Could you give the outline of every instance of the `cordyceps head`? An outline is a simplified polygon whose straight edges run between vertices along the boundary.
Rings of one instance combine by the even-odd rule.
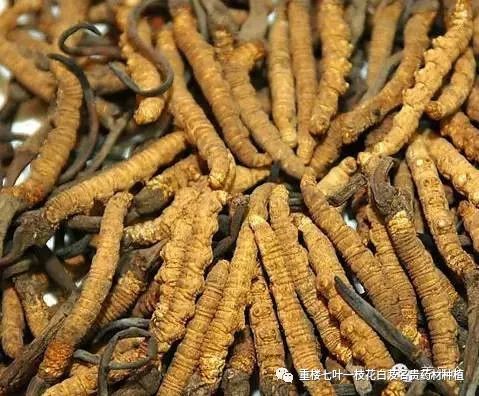
[[[399,212],[404,211],[410,216],[412,212],[410,203],[406,195],[398,189],[392,186],[389,180],[389,173],[394,165],[394,161],[391,157],[380,158],[375,169],[370,178],[370,185],[374,201],[377,209],[387,220]]]
[[[26,212],[19,219],[20,224],[16,229],[13,237],[12,246],[8,254],[0,259],[0,267],[7,265],[18,259],[26,250],[28,248],[32,246],[42,246],[49,240],[54,233],[55,225],[49,223],[47,219],[43,216],[44,212],[41,210],[36,210],[34,211]]]

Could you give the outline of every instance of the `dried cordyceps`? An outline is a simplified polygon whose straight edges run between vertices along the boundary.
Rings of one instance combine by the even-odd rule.
[[[17,20],[22,14],[34,12],[38,11],[42,5],[40,1],[20,1],[0,15],[0,37],[3,37],[0,41],[0,53],[3,65],[13,72],[17,80],[29,90],[47,102],[54,96],[55,88],[55,82],[53,76],[49,73],[38,69],[35,64],[33,59],[26,58],[19,52],[13,42],[9,41],[5,36],[8,32],[16,26]],[[36,79],[31,77],[36,75]]]
[[[2,342],[2,348],[6,355],[15,358],[21,353],[24,344],[23,339],[25,324],[24,314],[20,299],[13,285],[9,284],[3,287],[2,304],[2,318],[1,322]]]
[[[229,359],[224,370],[221,386],[224,396],[234,396],[242,394],[247,395],[251,393],[250,388],[250,377],[252,376],[256,361],[256,357],[255,350],[250,328],[246,326],[239,334],[234,345]]]
[[[276,376],[276,369],[282,367],[286,367],[284,347],[278,321],[267,285],[261,273],[258,272],[257,276],[252,282],[250,291],[251,301],[249,309],[249,313],[250,325],[253,335],[257,361],[259,371],[260,391],[267,396],[271,396],[278,393],[293,396],[293,387],[287,383],[279,380]]]
[[[199,189],[192,187],[185,187],[178,191],[172,203],[155,219],[136,224],[125,228],[124,239],[126,245],[151,245],[156,242],[167,239],[171,236],[171,231],[175,221],[186,213],[188,206],[193,204],[195,200],[199,197],[200,193]]]
[[[268,68],[268,78],[271,92],[272,110],[272,116],[275,124],[284,143],[293,148],[297,145],[296,120],[296,108],[294,80],[291,63],[291,59],[289,39],[289,26],[287,17],[285,4],[280,4],[275,10],[275,19],[270,28],[268,39],[269,49],[267,56]]]
[[[195,220],[194,214],[191,209],[187,209],[184,214],[184,217],[179,217],[173,225],[171,232],[171,237],[165,246],[161,253],[163,264],[154,278],[159,286],[158,291],[157,302],[154,310],[155,320],[160,322],[168,310],[176,289],[176,285],[181,277],[187,251],[190,246],[191,240],[193,233],[193,223]],[[191,208],[196,208],[194,204]],[[199,200],[202,198],[200,194]]]
[[[424,66],[415,74],[414,85],[404,92],[402,107],[394,118],[392,128],[382,141],[378,143],[372,148],[372,152],[379,155],[391,155],[399,151],[410,139],[419,124],[419,120],[429,101],[442,84],[442,78],[449,72],[453,63],[467,47],[472,35],[472,13],[470,0],[457,0],[448,21],[449,27],[445,35],[437,37],[432,41],[432,48],[424,53]]]
[[[201,108],[188,90],[184,77],[184,66],[175,44],[172,31],[166,28],[159,33],[158,40],[158,45],[165,54],[171,65],[175,73],[169,107],[174,116],[183,124],[190,141],[197,146],[200,154],[207,161],[210,172],[209,179],[213,188],[219,188],[226,185],[230,181],[234,179],[234,160],[222,140],[221,140]]]
[[[347,185],[352,175],[356,172],[357,168],[356,160],[352,157],[346,157],[336,166],[330,169],[328,173],[322,178],[318,181],[317,186],[327,199],[328,198],[334,195]]]
[[[316,70],[316,66],[312,46],[312,37],[309,13],[310,5],[310,0],[290,0],[288,4],[289,39],[293,74],[295,81],[297,116],[297,155],[306,165],[310,162],[316,143],[311,135],[309,130],[315,95],[317,91]]]
[[[393,184],[397,188],[405,194],[408,200],[411,204],[413,210],[415,227],[418,234],[423,234],[425,229],[424,221],[420,203],[417,197],[413,179],[406,161],[401,161],[395,174]]]
[[[376,9],[373,18],[373,24],[371,34],[371,40],[369,45],[367,79],[368,88],[373,84],[380,72],[386,59],[389,57],[394,46],[394,38],[396,33],[397,25],[405,4],[405,0],[394,0],[392,1],[382,1]]]
[[[317,298],[314,283],[314,276],[308,265],[308,261],[307,252],[299,244],[297,230],[289,218],[290,213],[288,203],[288,193],[283,184],[273,188],[270,198],[269,209],[271,225],[283,250],[283,259],[298,296],[317,329],[323,342],[330,352],[340,361],[345,364],[349,362],[351,358],[351,352],[347,344],[340,334],[337,324],[330,316],[326,306],[323,300]]]
[[[98,380],[98,365],[94,365],[63,381],[51,387],[44,392],[43,395],[48,396],[62,396],[66,395],[77,396],[85,396],[96,392]],[[115,360],[115,364],[127,366],[135,362],[145,358],[146,352],[140,347],[129,349],[123,352],[116,353]],[[118,382],[126,378],[131,374],[131,370],[126,368],[109,372],[108,379],[109,382]]]
[[[467,197],[475,206],[479,205],[479,171],[446,140],[434,134],[431,133],[425,136],[425,143],[429,153],[441,175],[447,179],[450,180],[456,190]]]
[[[26,224],[22,224],[16,231],[14,238],[14,244],[7,260],[19,255],[26,248],[42,240],[46,240],[50,237],[53,228],[57,227],[61,221],[73,215],[90,209],[94,204],[95,200],[107,199],[113,195],[116,191],[127,190],[138,181],[148,179],[161,165],[165,165],[174,159],[176,155],[186,148],[186,139],[184,133],[180,131],[176,131],[156,140],[143,150],[134,155],[129,159],[119,163],[59,193],[50,199],[40,211],[32,213],[36,226],[35,232]],[[33,219],[26,219],[27,223]]]
[[[218,306],[224,296],[224,288],[228,278],[229,265],[228,262],[223,260],[218,262],[211,270],[206,279],[205,288],[197,303],[193,319],[188,323],[185,335],[178,347],[171,363],[159,389],[158,395],[181,395],[200,358],[201,348],[202,342],[210,323],[214,316]]]
[[[150,179],[139,193],[135,195],[134,202],[135,208],[140,214],[145,213],[150,213],[165,206],[174,195],[178,191],[182,188],[187,186],[192,181],[198,180],[202,173],[200,165],[200,158],[196,155],[192,154],[185,158],[175,163],[156,176]]]
[[[95,320],[110,289],[113,277],[119,258],[119,252],[123,229],[123,220],[132,197],[129,193],[118,193],[109,200],[106,206],[100,230],[97,252],[92,262],[91,268],[83,286],[80,296],[71,313],[66,320],[62,328],[57,334],[55,338],[49,345],[45,353],[44,359],[39,369],[38,377],[47,382],[55,382],[65,373],[76,346],[81,340]]]
[[[347,282],[345,273],[336,255],[334,248],[328,239],[314,224],[311,219],[301,214],[294,214],[293,221],[301,232],[306,244],[311,265],[317,275],[316,284],[318,290],[328,303],[328,308],[333,317],[340,323],[341,334],[349,341],[353,357],[364,362],[366,367],[377,368],[390,368],[393,362],[384,345],[375,332],[365,323],[354,312],[340,297],[334,287],[334,277],[337,276]],[[393,381],[390,386],[397,387],[397,383]]]
[[[426,107],[425,112],[433,119],[438,120],[450,115],[458,110],[466,100],[472,88],[474,81],[476,66],[473,52],[471,48],[468,48],[457,60],[449,84],[442,91],[439,97],[435,100],[430,102]]]
[[[229,347],[233,342],[235,332],[241,328],[242,324],[241,318],[247,303],[247,295],[253,278],[257,270],[256,261],[257,249],[252,232],[246,222],[241,228],[236,242],[236,246],[230,266],[229,276],[224,288],[224,294],[213,319],[205,334],[202,345],[198,371],[199,377],[197,386],[214,389],[219,385],[220,376],[224,366]],[[265,204],[271,188],[267,183],[255,189],[252,194],[250,204],[250,211],[256,211],[254,206]]]
[[[440,132],[442,136],[449,137],[454,146],[461,150],[470,161],[479,161],[479,130],[473,126],[468,117],[463,112],[458,112],[444,121],[441,125]]]
[[[313,368],[322,369],[322,365],[318,355],[318,346],[309,322],[296,295],[294,286],[284,261],[281,246],[273,231],[264,218],[254,215],[249,218],[249,223],[253,230],[255,239],[261,254],[261,259],[271,282],[271,288],[277,308],[278,317],[285,334],[287,343],[292,356],[294,366],[299,370],[300,368],[309,370]],[[332,385],[324,378],[317,381],[305,381],[305,385],[311,395],[335,395]]]
[[[459,214],[463,221],[464,227],[470,236],[475,250],[479,253],[479,209],[474,206],[474,205],[467,201],[461,201],[458,208]]]
[[[348,0],[286,0],[273,5],[269,0],[140,0],[16,0],[0,12],[0,55],[9,72],[0,81],[0,172],[0,200],[13,196],[20,204],[5,203],[1,233],[7,254],[1,258],[3,303],[3,343],[7,368],[0,367],[0,394],[59,395],[240,395],[255,393],[293,396],[308,389],[313,394],[379,393],[390,396],[428,393],[431,386],[441,395],[453,395],[460,383],[431,381],[400,382],[340,381],[304,381],[305,370],[357,370],[388,370],[400,363],[444,369],[464,368],[461,394],[476,394],[479,350],[479,275],[471,251],[479,250],[479,178],[476,130],[479,117],[479,82],[474,80],[479,3],[468,0]],[[100,225],[110,220],[110,205],[118,195],[127,197],[108,237],[115,240],[106,255]],[[52,139],[62,122],[76,120],[67,140]],[[29,184],[31,178],[41,180],[25,196],[9,194]],[[394,188],[389,184],[390,152],[395,154]],[[361,291],[383,314],[352,290]],[[38,160],[52,166],[39,172]],[[62,89],[70,81],[76,89]],[[72,58],[48,54],[62,52]],[[76,104],[65,111],[65,102]]]
[[[315,223],[327,234],[333,244],[340,253],[361,282],[364,286],[377,309],[381,312],[394,323],[397,324],[401,322],[401,317],[397,303],[397,297],[383,280],[384,276],[380,269],[381,267],[372,253],[362,242],[358,234],[344,222],[342,217],[337,210],[329,205],[321,191],[315,185],[313,176],[306,174],[301,181],[301,187],[305,203],[307,206]]]
[[[149,248],[138,250],[133,253],[131,259],[121,271],[120,275],[110,292],[103,303],[102,308],[95,322],[95,326],[100,328],[105,326],[112,321],[119,319],[122,316],[131,308],[140,294],[145,290],[149,273],[155,265],[159,258],[160,253],[164,246],[164,242],[159,242]]]
[[[429,229],[436,243],[437,247],[449,269],[459,276],[463,276],[465,272],[473,270],[476,266],[471,257],[462,249],[453,219],[438,172],[427,150],[424,140],[417,137],[409,147],[406,153],[407,162],[411,171],[412,176],[415,182],[419,197],[425,217],[428,223]]]
[[[184,336],[186,323],[194,314],[195,301],[203,286],[204,281],[203,276],[206,267],[211,263],[212,257],[211,241],[218,228],[217,215],[226,202],[228,194],[223,191],[205,191],[194,205],[195,217],[190,238],[190,245],[184,256],[184,273],[178,280],[166,314],[157,316],[157,308],[153,314],[150,325],[150,331],[158,342],[158,348],[160,356],[168,351],[172,343]]]
[[[385,179],[392,163],[391,159],[385,159],[380,162],[373,176],[371,186],[375,203],[378,210],[384,217],[387,229],[396,252],[406,268],[419,297],[426,316],[431,339],[434,363],[439,367],[455,367],[458,360],[458,352],[455,340],[457,332],[457,324],[450,312],[446,293],[442,288],[433,260],[416,235],[413,223],[410,217],[409,208],[402,193],[390,185]]]
[[[359,104],[349,112],[341,114],[332,121],[328,134],[315,150],[311,165],[319,175],[323,175],[339,156],[342,145],[356,141],[363,132],[373,125],[379,122],[394,108],[401,104],[403,91],[414,83],[414,74],[421,64],[424,52],[428,47],[430,42],[428,33],[436,14],[435,9],[428,9],[415,12],[407,23],[404,32],[404,46],[402,60],[392,78],[377,95]]]
[[[31,332],[34,337],[38,337],[47,326],[50,318],[48,307],[43,299],[43,293],[48,289],[48,278],[44,272],[33,272],[32,270],[14,277],[14,281],[15,289],[22,303],[26,321]]]
[[[229,188],[228,191],[233,194],[243,193],[256,185],[261,181],[267,178],[271,174],[270,169],[266,168],[249,168],[238,165],[236,166],[235,175],[233,183]]]
[[[264,49],[262,44],[258,41],[242,43],[229,54],[222,64],[225,77],[231,88],[232,94],[239,106],[241,117],[250,131],[252,136],[257,143],[262,148],[270,155],[273,160],[278,162],[283,170],[288,174],[296,178],[301,178],[306,169],[301,160],[296,156],[291,148],[285,143],[280,138],[279,132],[269,119],[268,115],[262,110],[260,102],[257,99],[254,87],[250,82],[249,73],[255,62],[263,56]]]
[[[120,37],[120,46],[122,54],[126,60],[127,67],[131,77],[141,90],[146,91],[152,90],[159,86],[161,82],[160,76],[154,64],[147,59],[135,48],[134,44],[129,39],[126,32],[127,28],[127,14],[130,13],[132,8],[127,6],[118,6],[116,20],[119,27],[123,32]],[[139,96],[138,104],[134,114],[135,120],[138,124],[144,124],[153,122],[157,120],[163,110],[166,101],[163,96],[143,97]],[[142,18],[139,22],[137,29],[140,38],[151,45],[152,38],[151,35],[151,29],[146,18]]]
[[[57,108],[53,119],[54,127],[48,134],[45,141],[41,146],[37,158],[30,164],[30,173],[27,179],[18,185],[2,189],[0,195],[0,200],[4,214],[0,232],[1,233],[0,244],[3,244],[3,238],[11,220],[15,213],[32,207],[45,198],[47,194],[51,192],[76,142],[77,130],[80,124],[80,109],[82,102],[82,85],[87,84],[83,74],[73,62],[67,58],[61,57],[55,57],[53,62],[59,62],[63,64],[54,68],[59,83],[58,88]]]
[[[173,30],[175,41],[178,47],[188,60],[207,100],[210,104],[217,120],[221,126],[226,143],[238,160],[247,166],[256,167],[268,165],[271,161],[268,155],[258,153],[256,149],[249,139],[249,133],[239,117],[239,110],[231,95],[230,87],[221,74],[221,68],[219,64],[214,58],[213,48],[206,42],[196,30],[196,24],[189,5],[182,0],[172,1],[171,10],[173,17]]]
[[[405,336],[415,343],[419,343],[419,336],[417,326],[417,317],[418,311],[415,293],[412,285],[403,269],[395,252],[385,226],[373,207],[369,205],[366,210],[370,226],[369,231],[369,239],[374,246],[375,254],[382,266],[382,270],[390,287],[394,290],[397,295],[403,321],[398,327]]]
[[[343,2],[338,0],[324,0],[319,3],[317,14],[317,21],[321,43],[321,61],[319,66],[321,71],[318,86],[318,91],[315,99],[311,117],[310,130],[312,134],[321,135],[327,132],[332,117],[337,113],[339,97],[345,93],[348,87],[346,77],[352,68],[349,59],[352,52],[352,46],[350,43],[350,34],[349,27],[344,18]]]

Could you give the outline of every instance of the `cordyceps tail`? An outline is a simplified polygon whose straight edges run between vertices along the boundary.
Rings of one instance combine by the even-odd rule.
[[[54,233],[54,226],[51,224],[44,218],[41,210],[34,210],[23,214],[20,219],[20,224],[14,232],[12,244],[11,248],[7,255],[0,258],[0,267],[10,264],[17,259],[31,246],[42,246],[47,242]]]
[[[3,246],[5,237],[10,226],[12,220],[16,213],[25,207],[21,200],[13,196],[5,194],[0,194],[0,214],[1,212],[0,221],[0,256],[4,255],[3,254]]]

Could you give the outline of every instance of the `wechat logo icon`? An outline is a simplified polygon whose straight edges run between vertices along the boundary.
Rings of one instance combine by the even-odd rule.
[[[277,378],[284,381],[284,382],[291,383],[293,382],[293,374],[289,372],[286,368],[278,368],[275,373]]]

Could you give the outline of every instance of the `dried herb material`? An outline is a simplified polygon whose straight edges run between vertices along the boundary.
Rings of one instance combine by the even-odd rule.
[[[40,336],[36,338],[22,350],[22,353],[0,374],[0,390],[5,393],[9,393],[17,391],[26,385],[37,369],[43,355],[44,350],[63,324],[65,319],[71,311],[77,297],[77,293],[73,292],[70,296],[57,310],[51,319],[47,327]]]
[[[229,348],[234,340],[234,334],[241,329],[244,321],[243,317],[251,282],[257,270],[256,262],[257,250],[253,234],[248,225],[244,224],[239,232],[234,253],[231,262],[228,279],[225,285],[222,299],[219,304],[216,312],[205,334],[201,348],[201,355],[198,369],[200,386],[212,390],[216,389],[219,384]],[[262,187],[267,185],[262,185],[253,192],[250,201],[250,205],[263,200],[265,195],[269,193],[270,187]]]
[[[156,307],[150,325],[150,331],[158,342],[158,348],[160,356],[168,351],[172,343],[183,337],[186,331],[185,324],[194,314],[195,301],[204,284],[203,276],[205,269],[211,262],[213,255],[211,245],[213,236],[218,228],[217,216],[227,199],[227,194],[223,191],[206,191],[199,197],[193,211],[195,215],[188,249],[185,253],[183,265],[185,270],[178,279],[167,313],[163,317]]]
[[[48,382],[55,382],[65,373],[75,348],[93,323],[101,310],[102,304],[108,294],[119,258],[119,251],[123,228],[123,220],[132,197],[129,193],[119,193],[111,198],[107,204],[101,226],[100,231],[97,251],[77,302],[61,329],[49,345],[45,353],[44,359],[39,369],[38,376]]]
[[[218,135],[201,108],[188,90],[186,82],[184,78],[184,66],[175,44],[172,31],[166,28],[158,34],[158,43],[159,47],[164,53],[173,68],[175,75],[171,97],[168,107],[177,120],[184,126],[187,136],[190,142],[198,147],[199,153],[207,162],[210,170],[209,181],[213,188],[220,188],[225,185],[230,181],[234,179],[235,162],[228,149]]]
[[[193,210],[187,209],[183,217],[178,218],[171,229],[171,237],[161,253],[163,264],[153,279],[159,285],[157,301],[154,311],[155,319],[159,324],[168,311],[176,290],[176,287],[184,269],[187,251],[190,246],[191,240],[193,233],[193,223],[196,218]],[[197,200],[206,199],[200,195]],[[192,209],[198,209],[194,203]]]
[[[392,164],[391,159],[383,159],[379,164],[373,176],[371,186],[374,199],[377,209],[385,219],[387,229],[396,252],[406,268],[417,293],[426,316],[431,340],[434,364],[438,367],[456,367],[459,355],[456,343],[457,324],[449,309],[448,298],[445,291],[441,286],[439,276],[431,256],[417,237],[410,215],[410,210],[401,191],[391,186],[386,179],[388,171]]]
[[[351,69],[351,64],[349,61],[353,48],[350,42],[350,32],[349,27],[344,17],[343,2],[338,0],[324,0],[318,4],[317,21],[321,43],[321,49],[320,74],[317,94],[315,99],[311,117],[310,132],[316,135],[322,135],[326,133],[332,118],[337,113],[339,99],[347,90],[349,86],[346,81],[346,77]]]
[[[458,112],[444,121],[441,125],[440,131],[441,135],[449,138],[455,147],[463,152],[468,160],[473,161],[479,161],[479,130],[474,126],[466,115],[462,112]]]
[[[246,42],[237,47],[227,58],[223,64],[223,71],[226,79],[230,85],[232,94],[239,106],[241,117],[245,124],[249,129],[253,138],[258,144],[263,149],[269,154],[274,161],[278,162],[283,170],[288,174],[296,178],[301,178],[306,169],[301,160],[296,156],[291,148],[280,139],[279,132],[269,119],[268,115],[262,110],[261,105],[256,96],[255,90],[250,81],[249,73],[257,60],[262,58],[264,54],[264,46],[258,41],[253,42]]]
[[[83,370],[76,375],[66,379],[62,382],[55,385],[46,390],[42,395],[49,396],[62,396],[66,395],[79,396],[95,393],[97,389],[98,377],[98,366],[95,365],[85,370]],[[114,354],[116,364],[127,365],[138,361],[145,358],[147,356],[147,352],[141,347],[132,348],[122,353],[120,352]],[[118,382],[128,377],[132,373],[132,369],[121,369],[108,372],[108,382],[113,383]]]
[[[314,221],[328,237],[339,252],[365,288],[374,305],[387,317],[395,324],[401,323],[401,317],[397,301],[397,297],[392,290],[388,288],[383,275],[380,269],[381,265],[369,249],[365,246],[357,233],[345,223],[340,213],[333,207],[328,204],[323,194],[315,185],[313,175],[305,175],[301,182],[301,188],[305,202]]]
[[[24,345],[23,338],[25,327],[24,311],[23,310],[20,299],[13,285],[9,284],[3,289],[2,302],[2,318],[1,322],[2,330],[2,348],[6,355],[12,358],[18,357],[21,353]]]
[[[350,180],[352,175],[357,171],[357,167],[356,160],[352,157],[346,157],[336,166],[330,169],[328,173],[318,181],[317,186],[321,192],[325,195],[326,198],[330,198],[343,189],[347,185]]]
[[[17,24],[17,19],[23,14],[34,13],[40,10],[42,5],[40,1],[23,1],[16,3],[2,12],[0,19],[0,35],[2,38],[0,41],[0,57],[2,60],[2,65],[6,67],[13,72],[15,79],[30,91],[44,100],[47,101],[51,100],[54,95],[55,89],[55,81],[53,77],[50,73],[39,70],[36,66],[34,60],[23,56],[17,48],[16,44],[6,38],[7,33],[15,28]]]
[[[310,324],[295,293],[294,286],[284,261],[282,248],[272,229],[262,217],[255,215],[250,217],[249,223],[253,230],[256,242],[260,251],[262,263],[265,268],[271,282],[271,290],[276,304],[278,317],[285,334],[287,343],[292,356],[294,366],[298,369],[310,369],[314,367],[321,370],[322,366],[318,353],[319,348]],[[317,381],[305,381],[305,386],[312,395],[331,395],[335,393],[331,384],[326,380],[322,379]]]
[[[476,79],[476,80],[473,86],[467,99],[466,106],[466,113],[471,120],[475,121],[479,121],[479,79]]]
[[[205,288],[195,307],[195,314],[192,320],[187,325],[185,336],[177,349],[159,390],[157,395],[181,395],[200,358],[201,350],[201,345],[205,334],[214,316],[218,306],[224,297],[224,288],[228,278],[229,265],[227,261],[221,260],[211,270],[206,279]]]
[[[345,340],[341,337],[338,325],[330,316],[325,302],[317,297],[314,285],[314,275],[308,264],[308,258],[306,250],[301,247],[298,240],[298,231],[291,221],[288,200],[288,193],[283,184],[273,188],[270,198],[269,209],[271,225],[281,246],[283,253],[283,259],[300,301],[311,318],[320,335],[323,342],[329,351],[341,362],[345,364],[352,360],[351,351]]]
[[[135,251],[125,267],[121,269],[121,273],[113,287],[103,303],[102,308],[95,322],[95,326],[101,328],[118,319],[125,315],[134,304],[140,294],[145,291],[151,269],[156,266],[161,252],[164,246],[165,242],[159,242],[151,247]]]
[[[165,165],[174,159],[178,153],[186,148],[186,140],[183,132],[177,131],[169,134],[151,143],[148,147],[134,155],[129,159],[121,162],[59,193],[50,199],[40,211],[28,213],[22,224],[16,229],[12,249],[6,257],[1,261],[8,262],[16,258],[27,248],[32,245],[45,243],[53,233],[53,229],[63,220],[75,214],[87,211],[94,205],[95,201],[100,199],[105,200],[112,196],[116,191],[127,190],[138,181],[149,179],[159,166]],[[31,224],[37,224],[33,230]]]
[[[363,362],[367,368],[390,368],[394,363],[383,343],[376,333],[364,322],[353,311],[338,294],[334,287],[334,277],[337,276],[348,282],[344,271],[336,255],[334,248],[328,239],[314,224],[311,219],[301,214],[295,214],[292,219],[302,234],[308,250],[308,256],[312,267],[316,274],[316,288],[323,298],[327,301],[329,312],[339,322],[341,334],[349,343],[353,357]],[[390,386],[402,389],[401,385],[393,381]]]
[[[177,191],[186,186],[192,181],[197,181],[202,174],[200,163],[200,158],[196,155],[192,154],[185,158],[175,163],[156,176],[150,179],[139,193],[135,195],[134,202],[135,209],[141,214],[153,212],[164,207]]]
[[[402,160],[399,165],[395,175],[393,183],[395,187],[402,191],[403,194],[405,195],[412,206],[414,217],[414,222],[417,234],[423,234],[425,231],[425,227],[424,220],[422,212],[421,205],[417,196],[412,176],[406,161]]]
[[[375,11],[373,18],[373,24],[371,34],[371,39],[369,45],[367,80],[368,88],[374,83],[380,73],[385,61],[391,54],[394,44],[394,40],[399,19],[404,8],[405,4],[404,0],[395,0],[393,1],[384,1],[379,4]]]
[[[173,16],[173,30],[175,41],[178,47],[185,56],[190,64],[203,93],[211,106],[214,114],[220,125],[227,145],[240,162],[249,167],[260,167],[271,163],[269,156],[258,152],[250,140],[248,131],[241,121],[238,107],[232,96],[230,88],[221,73],[221,67],[214,57],[214,50],[196,30],[196,24],[189,5],[179,2],[180,6],[170,9]]]
[[[295,81],[297,116],[297,156],[307,165],[311,160],[316,143],[309,130],[314,101],[317,90],[317,80],[315,59],[313,53],[311,25],[310,20],[309,13],[311,6],[309,0],[293,0],[288,2],[289,39],[293,73]]]
[[[236,194],[244,192],[248,190],[256,185],[261,181],[267,178],[271,173],[269,168],[248,168],[238,165],[235,171],[235,177],[232,186],[227,190],[232,194]]]
[[[424,65],[415,75],[414,85],[403,93],[403,104],[393,121],[393,127],[383,140],[375,145],[372,149],[373,153],[381,155],[391,155],[399,151],[410,139],[418,126],[420,118],[432,96],[441,86],[443,77],[451,70],[452,64],[466,49],[472,35],[472,14],[470,0],[458,0],[455,4],[448,21],[449,27],[445,35],[437,37],[432,41],[432,48],[424,52]]]
[[[472,204],[479,205],[479,171],[446,140],[432,133],[425,136],[425,142],[428,152],[442,176],[451,181],[456,191],[467,197]]]
[[[400,331],[416,345],[422,341],[417,326],[417,318],[418,312],[416,296],[414,289],[403,268],[395,252],[385,226],[379,215],[372,207],[368,205],[367,210],[368,221],[370,225],[369,234],[369,239],[373,245],[375,250],[375,255],[382,265],[382,271],[387,281],[390,288],[394,290],[398,297],[398,304],[400,308],[402,318],[402,322],[398,327]]]
[[[82,73],[74,63],[66,58],[60,57],[55,60],[62,62],[62,66],[58,65],[53,69],[59,85],[56,109],[53,120],[54,127],[48,134],[39,151],[37,158],[31,163],[29,176],[25,181],[18,185],[2,189],[0,197],[1,206],[4,206],[1,228],[1,242],[12,218],[15,213],[32,207],[44,199],[53,188],[75,144],[77,131],[80,123],[80,109],[82,102],[82,88],[79,79]]]
[[[296,147],[297,142],[296,121],[296,108],[294,78],[292,70],[289,37],[289,26],[285,4],[280,4],[275,9],[275,19],[270,28],[268,38],[269,50],[267,54],[268,70],[268,79],[271,92],[272,110],[272,116],[275,124],[284,143],[293,148]]]
[[[44,272],[34,272],[32,270],[14,277],[14,281],[15,289],[22,303],[26,321],[31,332],[34,337],[39,337],[42,332],[47,326],[50,319],[50,315],[48,307],[43,299],[43,293],[48,289],[48,278]]]
[[[467,201],[461,201],[458,207],[458,211],[463,221],[464,227],[470,236],[472,240],[473,246],[476,252],[479,252],[479,210],[474,205]]]
[[[445,86],[440,95],[436,100],[430,102],[426,107],[425,112],[433,119],[438,120],[453,114],[459,109],[466,100],[470,93],[474,83],[476,64],[473,52],[471,48],[468,48],[456,61],[452,75],[449,84]]]
[[[294,395],[295,394],[293,385],[279,380],[276,376],[276,369],[282,367],[286,367],[284,346],[278,321],[268,287],[261,273],[258,272],[257,276],[252,282],[250,291],[251,301],[249,308],[249,315],[250,325],[253,335],[257,362],[259,369],[259,384],[261,393],[267,396],[278,394]]]
[[[159,241],[169,238],[175,221],[186,213],[188,206],[193,204],[200,194],[199,188],[191,187],[185,187],[177,192],[173,201],[157,218],[126,227],[123,238],[126,245],[151,245]]]
[[[224,396],[233,396],[246,395],[251,393],[250,386],[250,377],[252,376],[256,363],[256,357],[252,335],[249,327],[245,327],[238,335],[225,369],[223,375],[221,386]]]
[[[404,47],[401,62],[391,79],[377,95],[355,106],[351,111],[341,114],[332,121],[328,134],[316,149],[311,164],[317,174],[321,176],[325,174],[327,170],[338,158],[343,145],[355,142],[364,131],[383,120],[390,111],[402,103],[402,94],[404,90],[412,85],[414,81],[414,74],[421,64],[423,60],[424,51],[428,48],[430,41],[428,33],[436,14],[434,9],[415,12],[406,24],[404,32]]]
[[[116,21],[118,26],[122,32],[119,44],[123,56],[126,60],[127,68],[133,80],[141,90],[145,91],[152,90],[160,85],[161,81],[160,75],[154,64],[146,58],[135,48],[133,43],[130,41],[126,32],[127,28],[127,17],[128,13],[132,12],[132,7],[123,5],[118,7],[116,14]],[[134,116],[135,120],[138,124],[146,124],[156,121],[159,117],[165,106],[166,99],[162,96],[144,97],[139,96]],[[152,39],[151,29],[146,18],[141,18],[137,27],[137,33],[141,40],[151,45]]]
[[[443,258],[445,263],[450,270],[460,277],[466,272],[474,269],[476,266],[471,257],[462,249],[457,232],[453,216],[449,209],[449,205],[437,169],[428,152],[423,139],[417,138],[409,147],[406,153],[406,158],[412,174],[429,228],[438,249]]]

